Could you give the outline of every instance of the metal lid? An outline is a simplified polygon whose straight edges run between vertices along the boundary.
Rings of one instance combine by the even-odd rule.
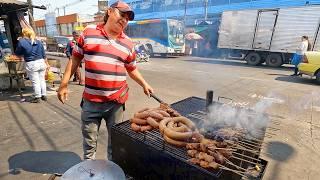
[[[61,178],[61,179],[68,180],[125,180],[125,175],[122,169],[116,164],[111,161],[105,160],[87,160],[75,165],[65,172]]]

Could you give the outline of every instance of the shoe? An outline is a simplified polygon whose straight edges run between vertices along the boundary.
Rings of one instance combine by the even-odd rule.
[[[293,75],[289,75],[292,76],[298,76],[298,74],[291,74]]]
[[[41,100],[46,101],[47,101],[47,97],[45,96],[41,96]]]
[[[40,98],[32,98],[34,99],[30,100],[30,103],[40,103]]]

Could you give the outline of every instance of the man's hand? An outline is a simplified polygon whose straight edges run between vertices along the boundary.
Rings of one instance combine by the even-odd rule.
[[[58,90],[57,91],[57,95],[59,100],[60,100],[64,105],[67,99],[68,101],[68,90],[67,86],[60,86]]]
[[[154,92],[153,88],[148,84],[147,83],[143,86],[144,92],[149,98],[150,96],[150,94]]]

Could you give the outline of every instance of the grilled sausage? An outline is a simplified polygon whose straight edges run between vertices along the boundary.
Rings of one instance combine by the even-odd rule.
[[[170,117],[170,114],[163,110],[158,110],[157,112],[163,116],[166,117]]]
[[[156,119],[161,120],[165,117],[164,116],[154,111],[148,111],[150,117],[152,117]]]
[[[147,125],[148,124],[146,120],[144,119],[137,118],[133,118],[130,120],[132,124],[133,123],[140,125]]]
[[[192,136],[193,133],[191,132],[177,132],[169,128],[165,128],[164,130],[164,134],[168,137],[175,140],[179,140],[184,141],[189,140]]]
[[[186,146],[186,142],[174,140],[170,138],[165,135],[164,136],[163,135],[164,139],[166,142],[175,146],[181,147],[185,147]]]
[[[141,126],[141,132],[149,131],[152,130],[152,126],[148,125],[144,126]]]
[[[176,117],[172,118],[172,121],[176,122],[180,122],[184,124],[190,128],[191,130],[195,130],[196,127],[194,123],[190,120],[186,118],[181,116],[182,117]]]
[[[169,123],[168,121],[167,127],[177,132],[184,132],[191,131],[186,125],[182,124],[180,126],[176,127],[174,125],[176,124],[172,121],[170,121]]]
[[[144,108],[140,110],[139,109],[138,113],[141,113],[150,109],[151,108]]]
[[[134,118],[138,118],[143,119],[147,118],[149,115],[150,114],[146,111],[139,113],[135,113],[134,116]]]
[[[147,118],[147,123],[154,128],[158,129],[159,128],[159,124],[154,118],[150,117]]]
[[[138,125],[134,123],[131,123],[131,127],[133,131],[138,132],[141,130],[141,127]]]
[[[161,134],[163,134],[164,130],[167,126],[168,122],[171,121],[171,118],[166,118],[162,120],[159,124],[159,129]]]

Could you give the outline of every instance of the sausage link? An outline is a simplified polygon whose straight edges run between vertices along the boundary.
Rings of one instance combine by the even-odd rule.
[[[138,125],[134,123],[131,123],[131,127],[133,131],[138,132],[141,130],[141,127]]]
[[[141,113],[145,111],[147,111],[151,108],[144,108],[140,110],[139,109],[138,113]]]
[[[193,133],[191,132],[177,132],[169,128],[165,128],[164,130],[164,134],[170,138],[176,140],[188,140],[192,137]]]
[[[156,119],[157,119],[161,120],[165,117],[159,113],[158,113],[154,111],[149,111],[149,116],[150,116]]]
[[[176,127],[175,128],[174,123],[175,122],[171,121],[169,123],[168,121],[167,127],[177,132],[184,132],[191,131],[186,125],[182,124],[180,126]]]
[[[134,116],[136,118],[144,119],[148,117],[149,115],[150,114],[146,111],[139,113],[135,113]]]
[[[181,147],[185,147],[186,146],[186,142],[174,140],[170,138],[165,135],[164,134],[164,139],[166,142],[175,146]]]
[[[147,118],[147,123],[153,127],[154,128],[158,129],[159,128],[159,124],[154,118],[150,117]]]
[[[141,132],[143,132],[148,131],[153,129],[152,126],[148,125],[144,125],[146,126],[141,126]]]
[[[147,125],[148,124],[146,120],[144,119],[137,118],[133,118],[130,120],[132,124],[133,123],[140,125]]]
[[[158,110],[157,112],[163,116],[166,117],[170,117],[170,114],[163,110]]]
[[[196,128],[195,124],[190,120],[188,118],[180,116],[181,117],[176,117],[172,118],[172,121],[176,122],[180,122],[184,124],[190,128],[190,129],[195,130]]]
[[[163,134],[164,130],[167,126],[167,124],[170,120],[171,121],[172,118],[167,118],[163,119],[161,122],[160,120],[159,127],[160,133]]]

